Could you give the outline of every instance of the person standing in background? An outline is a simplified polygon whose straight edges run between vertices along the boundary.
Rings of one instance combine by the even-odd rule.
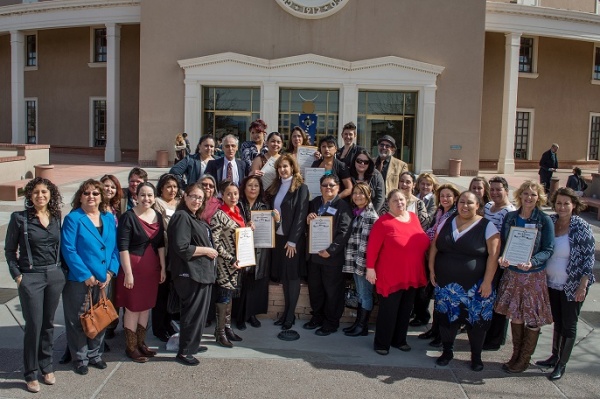
[[[553,143],[548,151],[544,152],[539,162],[540,169],[538,173],[540,176],[540,182],[544,188],[546,194],[549,192],[551,179],[554,171],[558,168],[558,162],[556,154],[560,146],[556,143]]]

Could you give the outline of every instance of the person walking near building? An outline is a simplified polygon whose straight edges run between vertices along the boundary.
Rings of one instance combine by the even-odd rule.
[[[540,168],[538,173],[540,176],[540,182],[543,186],[547,195],[550,189],[550,184],[553,173],[558,167],[558,162],[556,154],[559,148],[559,144],[553,143],[550,149],[542,154],[539,164]]]

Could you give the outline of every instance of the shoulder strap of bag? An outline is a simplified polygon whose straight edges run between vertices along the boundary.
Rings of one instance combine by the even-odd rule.
[[[28,230],[28,219],[27,210],[23,210],[24,220],[24,234],[27,253],[30,266],[30,269],[33,268],[33,262],[30,245],[29,241]]]

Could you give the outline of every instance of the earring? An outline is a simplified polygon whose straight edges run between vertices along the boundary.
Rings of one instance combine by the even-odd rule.
[[[30,209],[34,207],[34,205],[26,198],[24,202],[24,204],[25,208]]]

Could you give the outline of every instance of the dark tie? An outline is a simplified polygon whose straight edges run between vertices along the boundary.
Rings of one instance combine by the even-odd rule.
[[[227,170],[226,179],[233,182],[233,177],[232,162],[228,162]]]

